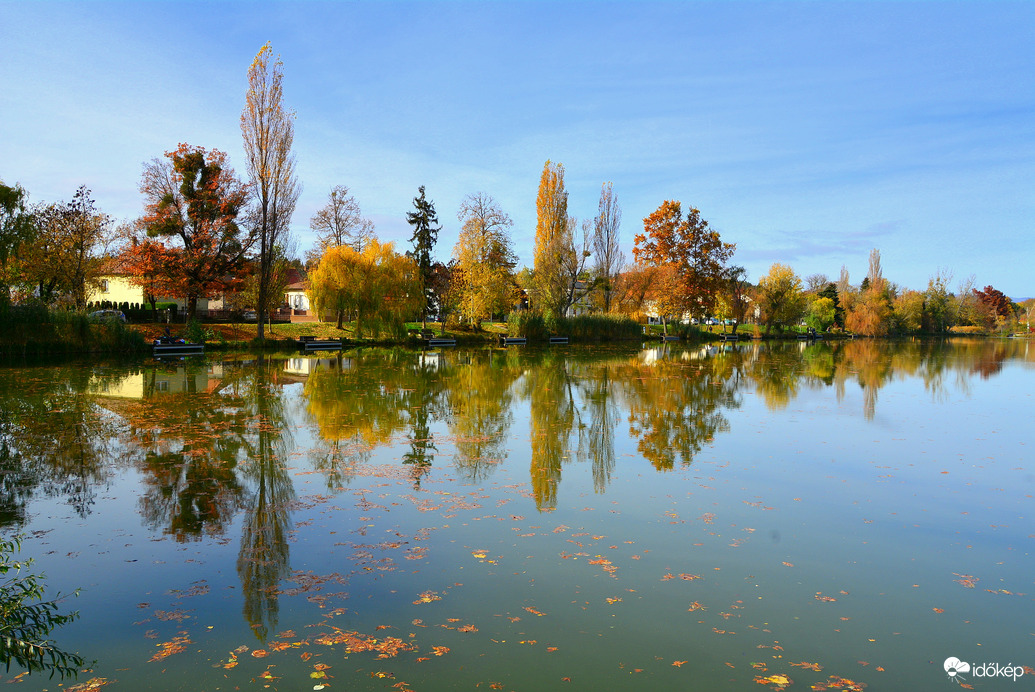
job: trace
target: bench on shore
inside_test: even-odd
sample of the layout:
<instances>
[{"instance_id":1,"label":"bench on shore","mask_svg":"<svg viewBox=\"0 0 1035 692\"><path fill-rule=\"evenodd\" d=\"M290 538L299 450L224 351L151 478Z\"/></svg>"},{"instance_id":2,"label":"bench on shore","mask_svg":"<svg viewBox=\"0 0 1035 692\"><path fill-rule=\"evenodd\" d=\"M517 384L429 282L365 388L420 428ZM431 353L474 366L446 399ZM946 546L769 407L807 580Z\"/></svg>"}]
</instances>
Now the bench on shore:
<instances>
[{"instance_id":1,"label":"bench on shore","mask_svg":"<svg viewBox=\"0 0 1035 692\"><path fill-rule=\"evenodd\" d=\"M428 346L456 346L456 339L452 337L440 336L436 336L433 330L427 329L421 329L419 335L421 340L425 341Z\"/></svg>"},{"instance_id":2,"label":"bench on shore","mask_svg":"<svg viewBox=\"0 0 1035 692\"><path fill-rule=\"evenodd\" d=\"M341 339L320 339L312 335L303 335L298 338L298 343L303 351L326 350L340 350L344 344Z\"/></svg>"}]
</instances>

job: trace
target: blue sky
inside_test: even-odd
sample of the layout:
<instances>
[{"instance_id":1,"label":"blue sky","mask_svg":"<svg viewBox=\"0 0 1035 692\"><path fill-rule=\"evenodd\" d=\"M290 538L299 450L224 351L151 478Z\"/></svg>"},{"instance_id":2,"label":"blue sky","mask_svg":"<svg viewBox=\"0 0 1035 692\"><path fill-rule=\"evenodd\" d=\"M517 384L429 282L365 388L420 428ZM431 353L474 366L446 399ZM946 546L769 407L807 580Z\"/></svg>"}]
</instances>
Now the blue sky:
<instances>
[{"instance_id":1,"label":"blue sky","mask_svg":"<svg viewBox=\"0 0 1035 692\"><path fill-rule=\"evenodd\" d=\"M267 39L284 61L286 103L297 112L295 148L303 191L292 223L302 252L313 242L307 223L334 185L347 184L383 238L406 250L410 233L404 219L419 185L425 185L444 225L435 254L448 259L457 236L456 211L466 193L491 193L514 219L513 240L522 263L531 264L538 179L546 159L565 164L570 213L585 219L595 215L601 183L612 181L624 214L622 233L627 256L643 219L668 198L697 207L726 241L738 244L734 258L755 282L774 261L791 265L801 276L822 272L835 279L844 264L856 283L864 277L870 248L880 248L885 276L905 287L921 289L939 268L1018 297L1035 296L1035 2L668 2L451 2L198 2L0 2L0 180L22 183L35 202L69 199L80 184L90 186L101 209L120 219L135 218L143 209L138 187L142 163L184 142L226 151L239 173L245 172L239 124L249 63Z\"/></svg>"}]
</instances>

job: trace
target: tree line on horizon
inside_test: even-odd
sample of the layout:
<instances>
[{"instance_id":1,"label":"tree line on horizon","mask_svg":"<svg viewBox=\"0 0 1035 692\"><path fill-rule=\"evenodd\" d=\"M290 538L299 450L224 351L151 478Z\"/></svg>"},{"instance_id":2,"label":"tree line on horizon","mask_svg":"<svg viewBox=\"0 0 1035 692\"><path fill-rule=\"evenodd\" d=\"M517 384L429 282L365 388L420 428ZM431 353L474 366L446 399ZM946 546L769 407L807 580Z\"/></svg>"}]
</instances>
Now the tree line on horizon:
<instances>
[{"instance_id":1,"label":"tree line on horizon","mask_svg":"<svg viewBox=\"0 0 1035 692\"><path fill-rule=\"evenodd\" d=\"M260 339L266 317L282 304L291 268L308 273L309 295L316 312L376 333L399 333L406 321L446 321L474 325L514 313L536 315L549 322L578 312L619 316L642 322L650 315L667 325L715 318L734 327L751 319L769 332L805 324L819 331L835 328L872 336L910 332L943 333L952 328L1008 329L1031 319L1035 299L1018 306L991 285L977 291L972 276L951 289L952 273L939 269L922 292L901 287L883 277L878 249L871 251L867 276L854 287L844 266L836 281L817 273L802 279L788 266L776 263L752 285L744 268L733 263L736 245L723 240L696 208L668 199L643 221L642 231L634 234L631 264L620 250L622 211L611 182L602 184L596 217L581 220L569 214L562 163L545 162L536 199L537 214L533 266L518 269L511 235L513 220L489 193L468 193L456 214L462 230L447 262L434 258L440 220L422 185L406 218L413 230L410 249L399 253L392 243L382 242L346 185L336 185L308 224L318 240L301 259L289 226L301 188L293 152L294 114L283 106L283 64L266 43L248 68L248 88L241 119L248 177L238 177L224 152L184 143L144 164L139 188L145 200L140 218L119 224L96 208L89 189L81 186L69 202L30 205L24 188L0 184L0 305L36 300L50 306L82 310L105 274L124 273L141 287L153 311L160 296L182 298L193 317L199 298L225 297L230 304L257 310Z\"/></svg>"}]
</instances>

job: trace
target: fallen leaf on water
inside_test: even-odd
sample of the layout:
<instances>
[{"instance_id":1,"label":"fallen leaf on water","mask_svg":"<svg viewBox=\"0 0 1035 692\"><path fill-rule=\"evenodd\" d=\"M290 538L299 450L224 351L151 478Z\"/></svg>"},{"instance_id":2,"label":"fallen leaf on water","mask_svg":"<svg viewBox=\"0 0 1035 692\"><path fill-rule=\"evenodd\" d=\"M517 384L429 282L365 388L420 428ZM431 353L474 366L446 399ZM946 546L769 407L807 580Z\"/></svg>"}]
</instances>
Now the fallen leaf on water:
<instances>
[{"instance_id":1,"label":"fallen leaf on water","mask_svg":"<svg viewBox=\"0 0 1035 692\"><path fill-rule=\"evenodd\" d=\"M774 690L783 690L793 682L789 677L783 674L776 674L771 676L756 676L754 680L757 684L767 685L771 685Z\"/></svg>"},{"instance_id":2,"label":"fallen leaf on water","mask_svg":"<svg viewBox=\"0 0 1035 692\"><path fill-rule=\"evenodd\" d=\"M175 637L171 640L158 645L160 647L160 651L153 655L149 661L152 662L160 661L172 655L185 651L186 647L191 641L185 632L180 635Z\"/></svg>"},{"instance_id":3,"label":"fallen leaf on water","mask_svg":"<svg viewBox=\"0 0 1035 692\"><path fill-rule=\"evenodd\" d=\"M822 671L822 666L816 663L802 662L796 663L792 662L790 665L803 668L817 672Z\"/></svg>"},{"instance_id":4,"label":"fallen leaf on water","mask_svg":"<svg viewBox=\"0 0 1035 692\"><path fill-rule=\"evenodd\" d=\"M68 692L94 692L102 687L106 686L116 681L101 677L94 677L83 683L66 688ZM7 682L20 682L20 675Z\"/></svg>"}]
</instances>

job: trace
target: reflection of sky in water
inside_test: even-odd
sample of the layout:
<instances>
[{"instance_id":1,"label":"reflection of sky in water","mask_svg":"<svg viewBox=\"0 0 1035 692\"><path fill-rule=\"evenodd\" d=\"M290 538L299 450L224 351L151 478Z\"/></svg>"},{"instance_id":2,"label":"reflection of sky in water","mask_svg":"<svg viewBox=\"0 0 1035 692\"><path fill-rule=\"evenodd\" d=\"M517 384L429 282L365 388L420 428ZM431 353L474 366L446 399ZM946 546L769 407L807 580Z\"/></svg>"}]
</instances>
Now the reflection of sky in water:
<instances>
[{"instance_id":1,"label":"reflection of sky in water","mask_svg":"<svg viewBox=\"0 0 1035 692\"><path fill-rule=\"evenodd\" d=\"M272 663L286 687L310 684L314 660L332 665L332 688L378 689L404 680L421 690L503 681L508 689L549 689L568 676L580 687L744 689L760 674L787 674L802 688L837 674L882 689L929 689L945 656L1026 664L1033 569L1030 546L1032 470L1026 450L1033 370L1008 349L990 356L990 342L947 350L866 343L841 346L716 349L588 350L446 353L430 367L408 352L355 354L345 369L330 360L273 364L262 379L245 363L204 369L200 394L141 393L139 400L93 398L137 431L120 430L89 515L75 515L55 478L43 478L28 504L27 547L55 590L85 589L75 606L84 617L58 634L59 642L100 660L95 673L143 689L247 685ZM242 490L223 523L179 542L141 519L140 489L157 467L143 463L141 436L163 426L181 437L210 436L194 445L232 466ZM272 519L288 523L279 543L293 577L251 604L274 602L276 613L256 616L273 628L265 642L242 613L241 539L245 522L252 522L252 546L261 550ZM386 660L313 643L329 627L416 642L421 649ZM660 472L642 454L640 435L673 440L704 419L710 421L691 463ZM426 410L431 467L418 470L399 462L414 449L415 411ZM235 669L219 667L236 647L267 648L278 640L305 644L258 660L244 653ZM183 631L191 638L187 651L148 664L158 645ZM50 378L119 380L117 367L92 379L65 370L30 371L42 391ZM193 428L176 409L205 401ZM339 434L339 466L330 467L328 433ZM256 510L255 502L275 491L292 498ZM276 424L262 427L255 416L260 402ZM590 447L589 431L611 440L606 449ZM789 665L793 662L818 662L822 673ZM425 590L443 600L414 605ZM124 379L146 381L149 365ZM934 355L945 369L930 376ZM975 577L973 590L954 581ZM327 580L319 591L307 578Z\"/></svg>"}]
</instances>

